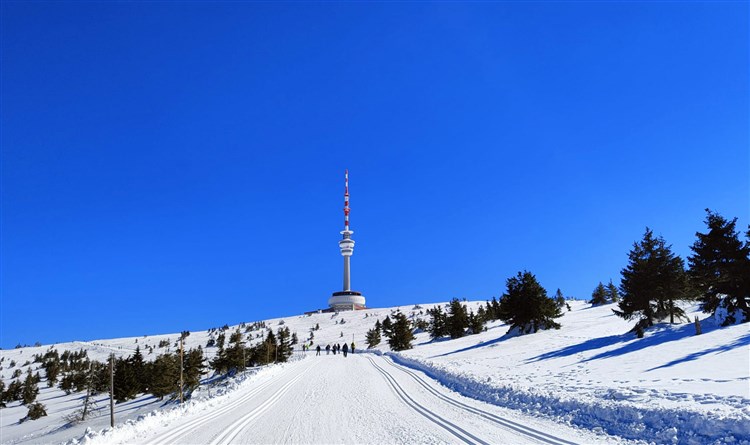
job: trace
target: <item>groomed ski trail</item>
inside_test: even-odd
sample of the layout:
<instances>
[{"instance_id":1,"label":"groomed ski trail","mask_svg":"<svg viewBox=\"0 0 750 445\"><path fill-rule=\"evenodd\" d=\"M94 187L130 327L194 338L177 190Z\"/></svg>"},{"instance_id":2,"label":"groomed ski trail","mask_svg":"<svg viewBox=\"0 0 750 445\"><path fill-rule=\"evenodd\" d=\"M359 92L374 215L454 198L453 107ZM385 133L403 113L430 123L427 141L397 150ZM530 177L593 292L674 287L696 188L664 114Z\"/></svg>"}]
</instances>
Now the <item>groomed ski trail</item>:
<instances>
[{"instance_id":1,"label":"groomed ski trail","mask_svg":"<svg viewBox=\"0 0 750 445\"><path fill-rule=\"evenodd\" d=\"M287 364L269 378L251 378L241 384L228 400L210 411L193 412L138 437L124 437L111 442L174 444L228 444L311 443L315 444L362 443L412 444L417 443L518 444L571 445L578 443L611 443L611 437L599 436L547 420L536 418L467 398L453 392L421 373L394 363L390 358L373 354L327 355L316 356L312 353L302 360Z\"/></svg>"}]
</instances>

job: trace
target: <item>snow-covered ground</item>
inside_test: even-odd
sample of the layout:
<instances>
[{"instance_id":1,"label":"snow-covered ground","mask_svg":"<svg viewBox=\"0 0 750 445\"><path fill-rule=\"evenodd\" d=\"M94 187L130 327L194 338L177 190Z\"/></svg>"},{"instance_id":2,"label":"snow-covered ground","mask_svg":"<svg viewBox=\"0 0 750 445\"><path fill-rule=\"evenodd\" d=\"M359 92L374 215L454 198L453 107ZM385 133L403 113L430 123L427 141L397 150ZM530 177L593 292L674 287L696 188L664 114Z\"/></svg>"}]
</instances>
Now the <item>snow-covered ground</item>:
<instances>
[{"instance_id":1,"label":"snow-covered ground","mask_svg":"<svg viewBox=\"0 0 750 445\"><path fill-rule=\"evenodd\" d=\"M344 359L339 356L305 357L299 352L291 363L250 370L246 375L204 386L182 407L146 396L116 406L116 430L110 430L106 396L99 396L99 416L78 425L67 425L64 417L80 406L81 393L68 395L56 388L47 388L43 378L38 399L50 415L35 421L18 422L27 412L17 401L0 410L0 443L153 442L223 443L232 442L355 443L415 442L562 443L626 442L630 440L658 443L750 443L750 328L747 324L721 328L693 308L688 315L702 318L703 334L695 337L693 324L662 325L648 331L642 340L626 333L631 324L612 315L611 306L591 307L583 302L570 301L572 310L561 318L562 329L517 337L506 337L507 326L495 321L485 332L459 339L431 342L427 333L418 333L412 350L392 354L384 341L374 352ZM265 321L269 328L288 326L303 342L317 323L321 328L313 332L315 344L351 343L363 348L365 334L377 320L398 309L411 317L435 305L292 316ZM105 361L110 352L127 357L139 345L148 360L169 349L174 352L178 333L53 345L58 351L86 349L90 358ZM7 387L14 369L36 369L32 356L50 350L50 345L1 351L3 379ZM185 342L187 347L205 346L211 333L193 331ZM207 417L239 399L244 401L231 415ZM169 339L169 347L157 348L158 342ZM209 347L205 355L212 356L216 348ZM481 303L469 301L468 306L474 309Z\"/></svg>"}]
</instances>

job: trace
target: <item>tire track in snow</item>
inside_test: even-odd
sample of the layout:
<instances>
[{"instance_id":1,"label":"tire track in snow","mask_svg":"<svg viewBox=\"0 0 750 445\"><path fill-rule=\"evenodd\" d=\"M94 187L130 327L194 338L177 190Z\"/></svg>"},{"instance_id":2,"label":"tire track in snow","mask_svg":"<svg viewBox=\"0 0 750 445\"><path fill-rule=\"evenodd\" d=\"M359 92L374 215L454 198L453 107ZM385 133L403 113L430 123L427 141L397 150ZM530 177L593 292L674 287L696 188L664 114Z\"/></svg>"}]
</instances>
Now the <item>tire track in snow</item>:
<instances>
[{"instance_id":1,"label":"tire track in snow","mask_svg":"<svg viewBox=\"0 0 750 445\"><path fill-rule=\"evenodd\" d=\"M423 387L431 393L442 400L459 408L480 416L485 418L504 427L551 445L577 445L576 443L550 435L546 433L482 410L461 402L445 395L436 390L431 386L419 375L408 368L398 365L391 360L384 360L391 366L409 375Z\"/></svg>"},{"instance_id":2,"label":"tire track in snow","mask_svg":"<svg viewBox=\"0 0 750 445\"><path fill-rule=\"evenodd\" d=\"M441 427L462 441L469 444L475 444L489 445L489 443L484 441L451 422L441 417L413 400L391 375L384 369L377 365L372 358L366 357L376 369L377 371L381 373L389 384L400 398L409 406L429 420Z\"/></svg>"},{"instance_id":3,"label":"tire track in snow","mask_svg":"<svg viewBox=\"0 0 750 445\"><path fill-rule=\"evenodd\" d=\"M241 406L261 392L279 381L284 377L283 373L270 379L266 382L251 390L239 398L219 408L204 416L201 416L181 426L177 430L168 432L155 438L151 443L160 444L165 444L176 443L178 439L214 420L223 416Z\"/></svg>"},{"instance_id":4,"label":"tire track in snow","mask_svg":"<svg viewBox=\"0 0 750 445\"><path fill-rule=\"evenodd\" d=\"M313 365L308 367L285 384L260 405L237 420L233 423L218 436L211 441L209 445L214 445L231 443L250 423L274 405L280 398L311 369L316 365Z\"/></svg>"}]
</instances>

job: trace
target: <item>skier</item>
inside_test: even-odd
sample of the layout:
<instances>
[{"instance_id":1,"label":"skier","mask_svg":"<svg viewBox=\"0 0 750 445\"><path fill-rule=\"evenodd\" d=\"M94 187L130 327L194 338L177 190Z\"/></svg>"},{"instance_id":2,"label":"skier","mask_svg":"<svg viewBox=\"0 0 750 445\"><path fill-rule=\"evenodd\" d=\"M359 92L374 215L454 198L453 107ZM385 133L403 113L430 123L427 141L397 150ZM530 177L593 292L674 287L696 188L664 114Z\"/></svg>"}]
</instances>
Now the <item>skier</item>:
<instances>
[{"instance_id":1,"label":"skier","mask_svg":"<svg viewBox=\"0 0 750 445\"><path fill-rule=\"evenodd\" d=\"M326 347L327 356L328 355L330 354L330 350L331 348L329 343Z\"/></svg>"},{"instance_id":2,"label":"skier","mask_svg":"<svg viewBox=\"0 0 750 445\"><path fill-rule=\"evenodd\" d=\"M316 348L316 356L320 356L321 354L321 348L319 344Z\"/></svg>"},{"instance_id":3,"label":"skier","mask_svg":"<svg viewBox=\"0 0 750 445\"><path fill-rule=\"evenodd\" d=\"M355 351L355 344L353 341L351 344L351 353L353 354Z\"/></svg>"},{"instance_id":4,"label":"skier","mask_svg":"<svg viewBox=\"0 0 750 445\"><path fill-rule=\"evenodd\" d=\"M344 357L347 357L348 347L349 346L345 343L344 342L343 349L343 353Z\"/></svg>"}]
</instances>

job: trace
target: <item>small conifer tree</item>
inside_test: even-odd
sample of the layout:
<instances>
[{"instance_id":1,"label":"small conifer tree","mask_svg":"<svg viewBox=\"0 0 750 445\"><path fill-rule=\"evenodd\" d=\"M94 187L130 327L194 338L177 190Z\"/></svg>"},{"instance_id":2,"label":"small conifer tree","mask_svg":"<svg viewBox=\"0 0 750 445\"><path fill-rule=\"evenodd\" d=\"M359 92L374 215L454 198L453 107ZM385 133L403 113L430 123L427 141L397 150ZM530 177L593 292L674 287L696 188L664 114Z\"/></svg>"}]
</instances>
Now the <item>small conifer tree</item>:
<instances>
[{"instance_id":1,"label":"small conifer tree","mask_svg":"<svg viewBox=\"0 0 750 445\"><path fill-rule=\"evenodd\" d=\"M381 340L380 330L375 327L367 331L366 336L366 342L368 348L372 348L380 344Z\"/></svg>"},{"instance_id":2,"label":"small conifer tree","mask_svg":"<svg viewBox=\"0 0 750 445\"><path fill-rule=\"evenodd\" d=\"M643 331L658 321L669 317L671 324L677 318L684 318L684 312L675 302L691 297L690 288L682 259L674 255L662 237L654 237L653 232L647 228L642 241L635 243L629 254L629 263L622 271L622 280L621 285L622 297L617 310L613 309L614 314L628 320L638 317L638 322L632 331L639 333L638 328Z\"/></svg>"},{"instance_id":3,"label":"small conifer tree","mask_svg":"<svg viewBox=\"0 0 750 445\"><path fill-rule=\"evenodd\" d=\"M725 326L739 321L750 322L750 231L748 231L748 241L744 243L740 240L736 227L736 218L730 221L706 208L707 216L705 222L709 230L705 233L696 232L697 239L691 248L695 255L688 257L690 268L689 273L699 294L702 310L713 315L719 307L724 306L729 314L722 322ZM739 313L742 320L735 320L735 313Z\"/></svg>"},{"instance_id":4,"label":"small conifer tree","mask_svg":"<svg viewBox=\"0 0 750 445\"><path fill-rule=\"evenodd\" d=\"M517 276L509 278L506 283L507 290L499 302L499 318L510 325L509 333L515 330L522 334L535 333L540 329L559 329L561 325L553 320L563 315L553 299L548 298L545 290L541 286L530 271L518 272Z\"/></svg>"},{"instance_id":5,"label":"small conifer tree","mask_svg":"<svg viewBox=\"0 0 750 445\"><path fill-rule=\"evenodd\" d=\"M600 281L592 293L592 297L589 302L592 306L596 306L603 305L609 303L607 296L607 291L604 285Z\"/></svg>"},{"instance_id":6,"label":"small conifer tree","mask_svg":"<svg viewBox=\"0 0 750 445\"><path fill-rule=\"evenodd\" d=\"M392 327L391 334L388 338L388 343L392 350L399 351L412 348L413 334L409 321L403 313L397 312L394 316L394 320Z\"/></svg>"}]
</instances>

